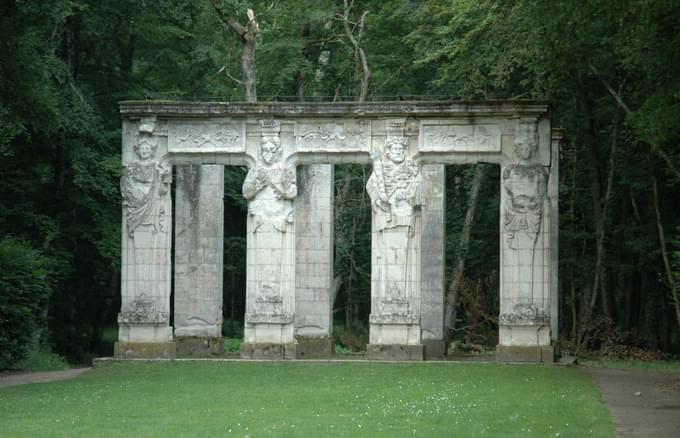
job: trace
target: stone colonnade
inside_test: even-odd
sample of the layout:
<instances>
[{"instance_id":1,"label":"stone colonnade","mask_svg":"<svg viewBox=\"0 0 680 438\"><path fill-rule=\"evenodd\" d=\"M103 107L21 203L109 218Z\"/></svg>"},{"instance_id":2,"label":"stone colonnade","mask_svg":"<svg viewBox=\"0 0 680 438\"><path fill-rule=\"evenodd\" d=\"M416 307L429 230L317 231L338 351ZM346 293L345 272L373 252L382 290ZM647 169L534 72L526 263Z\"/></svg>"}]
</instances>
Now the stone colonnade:
<instances>
[{"instance_id":1,"label":"stone colonnade","mask_svg":"<svg viewBox=\"0 0 680 438\"><path fill-rule=\"evenodd\" d=\"M206 355L221 351L222 290L223 165L248 166L242 192L248 201L246 316L241 356L251 358L295 358L332 354L333 256L333 163L370 163L374 167L366 188L372 203L372 254L369 358L417 360L444 355L444 165L491 162L501 165L501 182L499 360L552 361L557 331L557 151L560 135L551 129L547 106L540 102L516 101L479 102L283 103L205 103L144 101L120 103L123 120L123 175L120 182L123 200L122 304L115 355L122 358ZM170 296L174 254L174 327L170 326ZM175 211L169 194L175 165Z\"/></svg>"}]
</instances>

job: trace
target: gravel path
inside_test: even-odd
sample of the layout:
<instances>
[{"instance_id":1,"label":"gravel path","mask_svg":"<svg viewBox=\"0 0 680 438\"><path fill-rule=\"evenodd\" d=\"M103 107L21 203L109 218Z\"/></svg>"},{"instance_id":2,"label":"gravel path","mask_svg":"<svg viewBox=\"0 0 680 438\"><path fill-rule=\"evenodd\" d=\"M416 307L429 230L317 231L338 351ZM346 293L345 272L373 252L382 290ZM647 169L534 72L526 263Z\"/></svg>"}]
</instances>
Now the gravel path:
<instances>
[{"instance_id":1,"label":"gravel path","mask_svg":"<svg viewBox=\"0 0 680 438\"><path fill-rule=\"evenodd\" d=\"M24 384L48 382L62 380L70 379L80 375L93 368L78 368L60 371L36 372L23 372L4 374L0 374L0 388Z\"/></svg>"},{"instance_id":2,"label":"gravel path","mask_svg":"<svg viewBox=\"0 0 680 438\"><path fill-rule=\"evenodd\" d=\"M676 373L657 372L645 370L631 370L600 368L584 368L601 391L603 401L608 408L613 418L617 438L658 438L680 438L680 374Z\"/></svg>"}]
</instances>

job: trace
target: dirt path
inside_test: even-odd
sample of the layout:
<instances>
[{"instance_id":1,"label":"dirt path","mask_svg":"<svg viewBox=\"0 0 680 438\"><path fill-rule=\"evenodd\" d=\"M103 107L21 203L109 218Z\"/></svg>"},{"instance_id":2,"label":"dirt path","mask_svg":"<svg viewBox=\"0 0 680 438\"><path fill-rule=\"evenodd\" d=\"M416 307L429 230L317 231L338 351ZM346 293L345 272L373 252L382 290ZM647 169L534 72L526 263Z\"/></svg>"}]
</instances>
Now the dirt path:
<instances>
[{"instance_id":1,"label":"dirt path","mask_svg":"<svg viewBox=\"0 0 680 438\"><path fill-rule=\"evenodd\" d=\"M680 437L680 374L639 370L630 370L599 368L584 368L601 391L603 401L607 406L613 418L617 438L644 438L648 437L675 438Z\"/></svg>"},{"instance_id":2,"label":"dirt path","mask_svg":"<svg viewBox=\"0 0 680 438\"><path fill-rule=\"evenodd\" d=\"M5 374L0 374L0 388L24 384L48 382L62 380L70 379L80 375L90 370L92 368L76 368L62 371L34 372L25 372Z\"/></svg>"}]
</instances>

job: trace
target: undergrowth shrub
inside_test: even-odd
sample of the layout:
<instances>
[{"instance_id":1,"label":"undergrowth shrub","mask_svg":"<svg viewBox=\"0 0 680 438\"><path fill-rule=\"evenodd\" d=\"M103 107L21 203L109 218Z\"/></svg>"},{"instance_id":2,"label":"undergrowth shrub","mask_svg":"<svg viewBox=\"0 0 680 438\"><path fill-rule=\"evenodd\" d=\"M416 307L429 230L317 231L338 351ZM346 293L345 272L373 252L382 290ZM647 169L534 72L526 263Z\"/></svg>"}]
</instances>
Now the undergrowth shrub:
<instances>
[{"instance_id":1,"label":"undergrowth shrub","mask_svg":"<svg viewBox=\"0 0 680 438\"><path fill-rule=\"evenodd\" d=\"M668 354L649 347L643 337L633 330L624 330L616 326L615 322L611 318L604 316L596 316L583 325L581 337L582 341L581 349L584 350L586 356L599 357L609 359L621 360L634 359L646 361L666 360L670 357Z\"/></svg>"},{"instance_id":2,"label":"undergrowth shrub","mask_svg":"<svg viewBox=\"0 0 680 438\"><path fill-rule=\"evenodd\" d=\"M48 275L47 260L27 244L9 237L5 237L0 240L0 369L16 368L18 362L26 357L33 346L38 343L46 324L46 312L50 290Z\"/></svg>"}]
</instances>

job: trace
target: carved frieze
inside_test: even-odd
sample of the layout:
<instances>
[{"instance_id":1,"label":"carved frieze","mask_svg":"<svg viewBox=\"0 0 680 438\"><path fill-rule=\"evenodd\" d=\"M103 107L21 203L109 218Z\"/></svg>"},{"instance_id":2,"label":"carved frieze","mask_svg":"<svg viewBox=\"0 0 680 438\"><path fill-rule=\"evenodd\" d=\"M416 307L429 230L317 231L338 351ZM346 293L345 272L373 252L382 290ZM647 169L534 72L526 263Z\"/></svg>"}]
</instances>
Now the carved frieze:
<instances>
[{"instance_id":1,"label":"carved frieze","mask_svg":"<svg viewBox=\"0 0 680 438\"><path fill-rule=\"evenodd\" d=\"M355 121L335 121L331 122L321 121L302 121L295 124L295 140L297 152L339 152L368 151L369 140L370 136L370 125L366 121L360 120Z\"/></svg>"},{"instance_id":2,"label":"carved frieze","mask_svg":"<svg viewBox=\"0 0 680 438\"><path fill-rule=\"evenodd\" d=\"M118 314L118 323L137 324L141 323L154 324L164 323L170 320L168 312L160 311L157 308L155 301L149 298L143 293L141 293L125 308Z\"/></svg>"},{"instance_id":3,"label":"carved frieze","mask_svg":"<svg viewBox=\"0 0 680 438\"><path fill-rule=\"evenodd\" d=\"M527 303L528 304L517 304L513 306L512 312L499 315L499 324L506 325L548 325L550 320L548 315L543 311L537 308L535 305Z\"/></svg>"},{"instance_id":4,"label":"carved frieze","mask_svg":"<svg viewBox=\"0 0 680 438\"><path fill-rule=\"evenodd\" d=\"M454 124L436 124L422 123L420 135L421 141L420 152L500 152L501 148L501 130L499 125L495 124L468 124L464 125Z\"/></svg>"},{"instance_id":5,"label":"carved frieze","mask_svg":"<svg viewBox=\"0 0 680 438\"><path fill-rule=\"evenodd\" d=\"M187 121L185 122L176 122L170 125L168 137L168 150L172 153L201 152L218 152L235 153L245 151L245 124L238 122L216 121L212 122L195 122Z\"/></svg>"}]
</instances>

